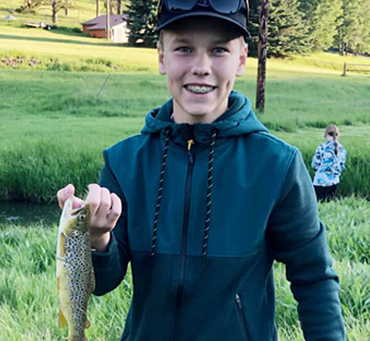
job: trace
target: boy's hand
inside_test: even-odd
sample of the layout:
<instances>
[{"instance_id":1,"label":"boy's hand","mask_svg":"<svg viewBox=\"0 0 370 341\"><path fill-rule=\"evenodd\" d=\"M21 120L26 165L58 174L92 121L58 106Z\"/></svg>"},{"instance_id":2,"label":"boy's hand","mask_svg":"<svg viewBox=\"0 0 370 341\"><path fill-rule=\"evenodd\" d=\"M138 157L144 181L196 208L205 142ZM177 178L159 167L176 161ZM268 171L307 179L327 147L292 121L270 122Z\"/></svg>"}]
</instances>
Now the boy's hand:
<instances>
[{"instance_id":1,"label":"boy's hand","mask_svg":"<svg viewBox=\"0 0 370 341\"><path fill-rule=\"evenodd\" d=\"M92 247L98 251L104 252L108 245L110 238L110 232L115 226L122 212L122 206L120 198L115 193L110 193L107 188L103 188L96 184L91 184L88 186L89 190L86 202L90 203L91 219L91 237ZM63 209L65 201L76 191L73 185L70 184L58 191L57 195L59 206ZM80 198L76 198L73 204L73 208L77 208L81 206L83 202Z\"/></svg>"},{"instance_id":2,"label":"boy's hand","mask_svg":"<svg viewBox=\"0 0 370 341\"><path fill-rule=\"evenodd\" d=\"M65 203L69 197L75 193L75 189L73 185L71 184L70 184L65 187L59 190L57 194L58 203L60 208L63 209ZM81 206L83 202L81 199L76 197L76 198L73 202L73 207L71 208L75 209L81 207Z\"/></svg>"},{"instance_id":3,"label":"boy's hand","mask_svg":"<svg viewBox=\"0 0 370 341\"><path fill-rule=\"evenodd\" d=\"M122 212L122 206L120 198L115 193L110 193L107 188L103 188L96 184L91 184L88 186L89 192L86 201L90 203L91 219L91 235L92 247L97 250L103 252L106 250L110 239L110 232L115 226Z\"/></svg>"}]
</instances>

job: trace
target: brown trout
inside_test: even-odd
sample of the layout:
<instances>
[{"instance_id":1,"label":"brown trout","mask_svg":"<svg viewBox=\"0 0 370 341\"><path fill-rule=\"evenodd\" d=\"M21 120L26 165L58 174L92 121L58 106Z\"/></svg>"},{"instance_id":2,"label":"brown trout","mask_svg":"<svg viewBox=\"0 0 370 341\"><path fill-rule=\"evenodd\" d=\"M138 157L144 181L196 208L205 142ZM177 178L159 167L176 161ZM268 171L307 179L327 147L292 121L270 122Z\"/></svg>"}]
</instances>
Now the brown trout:
<instances>
[{"instance_id":1,"label":"brown trout","mask_svg":"<svg viewBox=\"0 0 370 341\"><path fill-rule=\"evenodd\" d=\"M85 203L81 208L73 209L73 201L75 197L72 195L65 203L60 220L58 233L57 250L57 287L61 308L59 312L57 323L58 327L69 327L68 341L83 341L87 340L84 329L89 328L90 324L87 318L87 307L89 298L95 286L95 279L92 265L90 227L90 205Z\"/></svg>"}]
</instances>

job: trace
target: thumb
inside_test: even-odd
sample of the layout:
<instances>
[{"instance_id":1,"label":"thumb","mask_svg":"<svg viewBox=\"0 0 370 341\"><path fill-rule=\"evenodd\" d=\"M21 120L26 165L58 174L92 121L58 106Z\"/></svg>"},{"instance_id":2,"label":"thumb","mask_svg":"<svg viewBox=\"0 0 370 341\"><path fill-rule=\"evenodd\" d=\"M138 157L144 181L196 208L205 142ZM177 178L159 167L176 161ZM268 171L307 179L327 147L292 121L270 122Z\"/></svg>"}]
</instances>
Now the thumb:
<instances>
[{"instance_id":1,"label":"thumb","mask_svg":"<svg viewBox=\"0 0 370 341\"><path fill-rule=\"evenodd\" d=\"M70 196L74 194L75 190L74 186L72 184L68 184L67 186L59 190L57 194L58 203L60 208L63 209L65 202Z\"/></svg>"}]
</instances>

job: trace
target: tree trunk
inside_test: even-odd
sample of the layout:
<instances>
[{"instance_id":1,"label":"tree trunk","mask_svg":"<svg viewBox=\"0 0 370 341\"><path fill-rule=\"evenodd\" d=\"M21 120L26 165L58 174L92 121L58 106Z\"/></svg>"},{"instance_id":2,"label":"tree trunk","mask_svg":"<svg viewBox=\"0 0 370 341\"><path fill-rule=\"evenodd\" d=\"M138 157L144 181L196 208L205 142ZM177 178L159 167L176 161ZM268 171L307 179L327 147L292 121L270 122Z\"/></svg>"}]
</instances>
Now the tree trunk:
<instances>
[{"instance_id":1,"label":"tree trunk","mask_svg":"<svg viewBox=\"0 0 370 341\"><path fill-rule=\"evenodd\" d=\"M106 0L106 38L109 42L110 38L110 7L110 0Z\"/></svg>"},{"instance_id":2,"label":"tree trunk","mask_svg":"<svg viewBox=\"0 0 370 341\"><path fill-rule=\"evenodd\" d=\"M117 15L120 15L121 13L121 0L117 0Z\"/></svg>"},{"instance_id":3,"label":"tree trunk","mask_svg":"<svg viewBox=\"0 0 370 341\"><path fill-rule=\"evenodd\" d=\"M57 0L52 0L52 22L55 24L59 23L58 22L57 5Z\"/></svg>"},{"instance_id":4,"label":"tree trunk","mask_svg":"<svg viewBox=\"0 0 370 341\"><path fill-rule=\"evenodd\" d=\"M256 108L263 114L265 107L265 99L266 77L266 69L267 47L267 39L268 27L267 27L269 7L269 0L261 0L260 15L259 20L260 24L259 29L258 55L258 68L257 89L257 93Z\"/></svg>"},{"instance_id":5,"label":"tree trunk","mask_svg":"<svg viewBox=\"0 0 370 341\"><path fill-rule=\"evenodd\" d=\"M99 17L100 15L100 0L96 0L96 16Z\"/></svg>"},{"instance_id":6,"label":"tree trunk","mask_svg":"<svg viewBox=\"0 0 370 341\"><path fill-rule=\"evenodd\" d=\"M68 16L69 14L69 0L66 0L65 5L65 16Z\"/></svg>"}]
</instances>

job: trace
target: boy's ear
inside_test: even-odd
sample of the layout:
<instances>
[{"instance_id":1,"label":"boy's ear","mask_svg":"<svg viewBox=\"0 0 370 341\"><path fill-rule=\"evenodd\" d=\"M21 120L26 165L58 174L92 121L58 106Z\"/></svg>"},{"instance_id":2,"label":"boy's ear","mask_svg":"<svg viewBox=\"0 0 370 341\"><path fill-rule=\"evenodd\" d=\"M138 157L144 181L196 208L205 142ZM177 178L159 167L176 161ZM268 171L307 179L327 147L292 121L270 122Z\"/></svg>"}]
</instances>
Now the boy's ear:
<instances>
[{"instance_id":1,"label":"boy's ear","mask_svg":"<svg viewBox=\"0 0 370 341\"><path fill-rule=\"evenodd\" d=\"M240 52L239 60L239 64L237 70L236 76L241 76L244 74L246 66L246 62L248 53L248 45L243 42Z\"/></svg>"},{"instance_id":2,"label":"boy's ear","mask_svg":"<svg viewBox=\"0 0 370 341\"><path fill-rule=\"evenodd\" d=\"M159 42L158 41L157 47L158 55L159 69L159 73L163 75L167 74L166 73L166 69L164 59L165 58L164 51L162 44Z\"/></svg>"}]
</instances>

